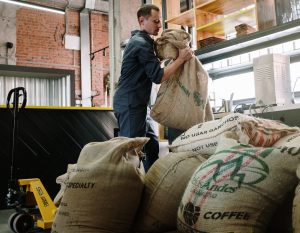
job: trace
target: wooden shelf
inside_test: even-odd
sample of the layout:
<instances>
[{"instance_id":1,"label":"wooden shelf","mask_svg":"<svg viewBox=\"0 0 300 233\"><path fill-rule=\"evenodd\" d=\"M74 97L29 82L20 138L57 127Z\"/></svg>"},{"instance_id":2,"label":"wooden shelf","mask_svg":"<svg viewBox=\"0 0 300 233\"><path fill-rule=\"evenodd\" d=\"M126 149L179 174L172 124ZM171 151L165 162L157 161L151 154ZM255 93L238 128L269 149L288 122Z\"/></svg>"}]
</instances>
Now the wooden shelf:
<instances>
[{"instance_id":1,"label":"wooden shelf","mask_svg":"<svg viewBox=\"0 0 300 233\"><path fill-rule=\"evenodd\" d=\"M240 24L245 23L251 26L255 26L256 25L255 10L255 6L251 7L253 8L250 8L233 13L225 16L221 18L201 26L197 28L197 32L209 32L214 34L218 36L220 36L231 33L235 31L235 26L239 25Z\"/></svg>"},{"instance_id":2,"label":"wooden shelf","mask_svg":"<svg viewBox=\"0 0 300 233\"><path fill-rule=\"evenodd\" d=\"M229 0L231 1L225 0L210 0L210 1L200 4L195 7L195 9L208 12L211 13L220 15L224 15L229 14L233 12L237 11L237 9L242 9L249 6L253 4L255 4L255 0Z\"/></svg>"},{"instance_id":3,"label":"wooden shelf","mask_svg":"<svg viewBox=\"0 0 300 233\"><path fill-rule=\"evenodd\" d=\"M165 22L169 23L174 24L185 26L187 26L191 27L195 25L195 16L194 9L190 9L182 13L177 16L166 20Z\"/></svg>"},{"instance_id":4,"label":"wooden shelf","mask_svg":"<svg viewBox=\"0 0 300 233\"><path fill-rule=\"evenodd\" d=\"M270 28L258 31L245 36L235 38L230 40L226 40L222 42L203 48L201 48L195 51L195 54L203 64L212 62L234 56L238 54L247 53L256 50L264 48L283 43L288 41L295 40L300 38L300 19L298 19L278 26L274 26Z\"/></svg>"},{"instance_id":5,"label":"wooden shelf","mask_svg":"<svg viewBox=\"0 0 300 233\"><path fill-rule=\"evenodd\" d=\"M196 30L195 38L193 40L197 46L201 46L198 41L211 37L215 37L223 39L229 34L236 32L235 27L241 24L246 24L255 28L257 27L257 19L256 14L257 10L256 6L258 1L266 1L264 0L193 0L194 7L182 13L180 13L182 6L179 1L171 0L165 0L167 8L167 20L165 20L169 28L179 28L182 26L194 27ZM214 43L212 41L207 43ZM242 36L242 33L238 34Z\"/></svg>"}]
</instances>

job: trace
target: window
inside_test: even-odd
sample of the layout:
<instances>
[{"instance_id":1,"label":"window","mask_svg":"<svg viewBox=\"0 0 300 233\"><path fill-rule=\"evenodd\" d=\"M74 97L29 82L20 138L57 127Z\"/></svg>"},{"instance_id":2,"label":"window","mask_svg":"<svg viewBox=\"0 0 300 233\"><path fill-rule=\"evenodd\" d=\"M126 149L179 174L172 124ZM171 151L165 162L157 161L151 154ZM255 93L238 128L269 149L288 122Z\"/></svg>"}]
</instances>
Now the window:
<instances>
[{"instance_id":1,"label":"window","mask_svg":"<svg viewBox=\"0 0 300 233\"><path fill-rule=\"evenodd\" d=\"M243 103L247 104L251 103L255 103L255 91L254 76L252 64L254 58L267 54L276 53L282 53L290 56L291 60L290 70L291 74L291 88L295 95L295 103L300 103L300 80L299 70L300 62L298 61L300 57L300 39L292 41L261 49L247 53L235 56L205 64L205 68L209 73L213 80L210 89L210 97L212 106L217 110L222 106L222 99L229 100L232 93L233 93L233 106Z\"/></svg>"}]
</instances>

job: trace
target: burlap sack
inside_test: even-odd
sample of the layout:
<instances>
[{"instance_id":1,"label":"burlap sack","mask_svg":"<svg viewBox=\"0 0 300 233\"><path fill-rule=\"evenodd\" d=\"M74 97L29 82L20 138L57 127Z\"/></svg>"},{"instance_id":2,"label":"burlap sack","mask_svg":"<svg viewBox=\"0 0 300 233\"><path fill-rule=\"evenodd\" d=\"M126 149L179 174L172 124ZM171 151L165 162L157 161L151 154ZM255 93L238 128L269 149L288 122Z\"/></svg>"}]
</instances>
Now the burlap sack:
<instances>
[{"instance_id":1,"label":"burlap sack","mask_svg":"<svg viewBox=\"0 0 300 233\"><path fill-rule=\"evenodd\" d=\"M275 147L279 147L280 148L285 146L290 147L299 147L300 145L300 133L294 133L283 137L276 142L275 142L273 146Z\"/></svg>"},{"instance_id":2,"label":"burlap sack","mask_svg":"<svg viewBox=\"0 0 300 233\"><path fill-rule=\"evenodd\" d=\"M188 61L184 63L177 73L161 84L157 96L155 103L151 110L150 114L153 119L159 123L165 126L177 129L185 130L198 123L214 119L208 98L208 74L198 59L194 56ZM187 33L182 30L176 30L170 29L163 32L161 38L157 38L157 55L162 58L173 58L178 56L178 48L185 48L189 38Z\"/></svg>"},{"instance_id":3,"label":"burlap sack","mask_svg":"<svg viewBox=\"0 0 300 233\"><path fill-rule=\"evenodd\" d=\"M239 126L240 130L239 139L241 143L248 144L248 143L255 146L262 146L264 147L271 146L281 138L288 135L300 132L299 127L291 127L280 122L275 120L265 119L244 115L239 120Z\"/></svg>"},{"instance_id":4,"label":"burlap sack","mask_svg":"<svg viewBox=\"0 0 300 233\"><path fill-rule=\"evenodd\" d=\"M170 151L174 152L187 151L192 151L204 154L213 155L218 145L219 139L221 135L225 132L230 131L236 131L238 124L238 119L243 115L239 113L233 113L227 115L220 119L206 122L198 124L192 127L186 131L173 141L173 142L169 147Z\"/></svg>"},{"instance_id":5,"label":"burlap sack","mask_svg":"<svg viewBox=\"0 0 300 233\"><path fill-rule=\"evenodd\" d=\"M180 153L170 153L167 155L158 159L149 170L146 174L145 179L145 186L142 199L134 226L134 232L139 233L158 233L172 230L176 230L177 210L186 186L190 178L194 171L200 164L206 160L205 156L192 152L182 152Z\"/></svg>"},{"instance_id":6,"label":"burlap sack","mask_svg":"<svg viewBox=\"0 0 300 233\"><path fill-rule=\"evenodd\" d=\"M272 229L274 233L276 232L280 233L281 232L285 232L289 233L292 232L297 233L295 232L300 233L300 209L299 205L300 201L300 196L299 192L300 188L299 184L296 188L295 186L295 190L290 197L284 202L286 202L283 208L284 208L288 205L289 208L290 206L290 201L292 204L291 209L287 209L281 210L280 217L278 215L277 220L277 225L276 223L276 219L273 224L276 226ZM291 151L300 146L300 133L294 133L296 134L291 134L281 138L275 143L274 143L273 147L284 148L288 147ZM291 223L289 227L288 229L288 224L282 231L282 226L284 222L286 222ZM298 165L297 174L297 175L300 180L300 170ZM290 218L289 220L290 216L291 214L291 220ZM277 231L274 230L276 229Z\"/></svg>"},{"instance_id":7,"label":"burlap sack","mask_svg":"<svg viewBox=\"0 0 300 233\"><path fill-rule=\"evenodd\" d=\"M239 233L263 233L266 229L271 217L279 204L285 199L287 193L292 190L297 181L295 174L297 166L299 163L300 153L299 149L292 150L286 149L256 147L238 144L231 139L226 143L227 138L222 138L222 142L219 146L215 154L197 168L190 180L182 199L178 212L178 217L177 226L180 232L195 232L226 233L230 232Z\"/></svg>"},{"instance_id":8,"label":"burlap sack","mask_svg":"<svg viewBox=\"0 0 300 233\"><path fill-rule=\"evenodd\" d=\"M178 49L182 49L188 46L191 40L191 35L186 32L182 30L176 29L167 29L162 32L162 33L160 37L156 39L155 44L155 50L157 55L160 60L168 59L172 59L174 60L178 57L179 51Z\"/></svg>"},{"instance_id":9,"label":"burlap sack","mask_svg":"<svg viewBox=\"0 0 300 233\"><path fill-rule=\"evenodd\" d=\"M292 220L293 229L293 233L300 233L300 181L299 183L300 177L300 165L299 165L296 172L298 179L299 184L298 185L295 190L295 194L293 202Z\"/></svg>"},{"instance_id":10,"label":"burlap sack","mask_svg":"<svg viewBox=\"0 0 300 233\"><path fill-rule=\"evenodd\" d=\"M300 131L298 127L291 127L274 120L262 119L238 113L232 113L225 116L220 119L198 124L192 127L176 138L170 146L170 151L174 152L185 151L194 151L199 153L213 155L218 145L220 136L225 132L230 131L236 132L238 141L244 144L250 144L256 146L271 146L278 140L286 135L293 134Z\"/></svg>"},{"instance_id":11,"label":"burlap sack","mask_svg":"<svg viewBox=\"0 0 300 233\"><path fill-rule=\"evenodd\" d=\"M52 229L52 233L88 233L127 233L132 232L131 229L140 201L144 184L144 172L135 165L138 160L137 155L140 154L141 149L149 139L145 138L126 138L118 137L105 142L91 143L84 147L77 162L76 173L69 180L53 224ZM130 158L135 154L136 159Z\"/></svg>"},{"instance_id":12,"label":"burlap sack","mask_svg":"<svg viewBox=\"0 0 300 233\"><path fill-rule=\"evenodd\" d=\"M61 174L63 175L57 177L56 182L58 184L61 186L59 191L56 195L54 199L54 204L57 206L59 206L64 193L66 188L67 182L68 182L71 175L75 170L76 168L76 164L68 164L67 168L67 172L65 174Z\"/></svg>"}]
</instances>

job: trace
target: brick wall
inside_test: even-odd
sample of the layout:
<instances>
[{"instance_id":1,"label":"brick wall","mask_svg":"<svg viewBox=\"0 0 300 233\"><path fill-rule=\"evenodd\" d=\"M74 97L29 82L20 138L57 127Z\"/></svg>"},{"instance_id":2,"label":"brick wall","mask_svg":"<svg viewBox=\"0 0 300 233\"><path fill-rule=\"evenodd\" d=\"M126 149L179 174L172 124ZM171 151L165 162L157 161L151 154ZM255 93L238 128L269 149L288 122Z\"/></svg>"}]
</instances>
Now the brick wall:
<instances>
[{"instance_id":1,"label":"brick wall","mask_svg":"<svg viewBox=\"0 0 300 233\"><path fill-rule=\"evenodd\" d=\"M75 91L81 90L80 72L80 51L76 50L69 50L64 48L64 35L66 32L65 19L64 15L49 13L42 11L34 10L26 8L20 8L16 14L16 64L22 66L29 66L49 68L75 70ZM92 63L92 90L101 94L94 99L95 106L105 105L104 95L103 76L107 74L109 70L109 53L103 58L102 53L97 53ZM99 49L108 45L108 16L98 13L91 12L90 21L91 51ZM68 34L80 36L80 14L76 11L68 10Z\"/></svg>"},{"instance_id":2,"label":"brick wall","mask_svg":"<svg viewBox=\"0 0 300 233\"><path fill-rule=\"evenodd\" d=\"M109 48L105 50L105 54L101 51L94 54L94 58L91 62L92 70L92 91L98 91L99 96L94 97L94 105L98 106L105 103L105 91L106 89L104 77L109 74ZM92 33L91 36L91 51L94 52L104 48L109 45L108 30L108 15L106 15L94 12L90 16L90 25Z\"/></svg>"}]
</instances>

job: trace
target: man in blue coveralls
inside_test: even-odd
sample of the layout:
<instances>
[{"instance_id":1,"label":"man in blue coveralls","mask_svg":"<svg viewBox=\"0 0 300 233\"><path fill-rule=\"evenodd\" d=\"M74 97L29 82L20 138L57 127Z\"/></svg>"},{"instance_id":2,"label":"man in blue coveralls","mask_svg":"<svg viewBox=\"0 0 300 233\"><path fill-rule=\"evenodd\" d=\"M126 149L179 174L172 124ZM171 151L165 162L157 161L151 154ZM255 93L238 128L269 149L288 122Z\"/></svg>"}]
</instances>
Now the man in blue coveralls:
<instances>
[{"instance_id":1,"label":"man in blue coveralls","mask_svg":"<svg viewBox=\"0 0 300 233\"><path fill-rule=\"evenodd\" d=\"M118 121L119 130L119 136L130 137L130 138L147 136L151 139L145 146L146 159L143 164L146 172L158 157L158 144L157 137L154 133L153 126L147 120L147 107L151 94L152 82L158 84L168 80L169 77L176 72L179 67L193 56L193 52L189 47L179 50L179 54L176 60L175 60L165 68L161 68L160 62L155 53L154 48L154 41L151 36L157 36L162 25L161 22L160 11L158 7L152 4L145 4L138 9L137 14L138 21L140 26L140 30L131 31L131 37L124 51L121 73L113 100L113 106L115 115Z\"/></svg>"}]
</instances>

